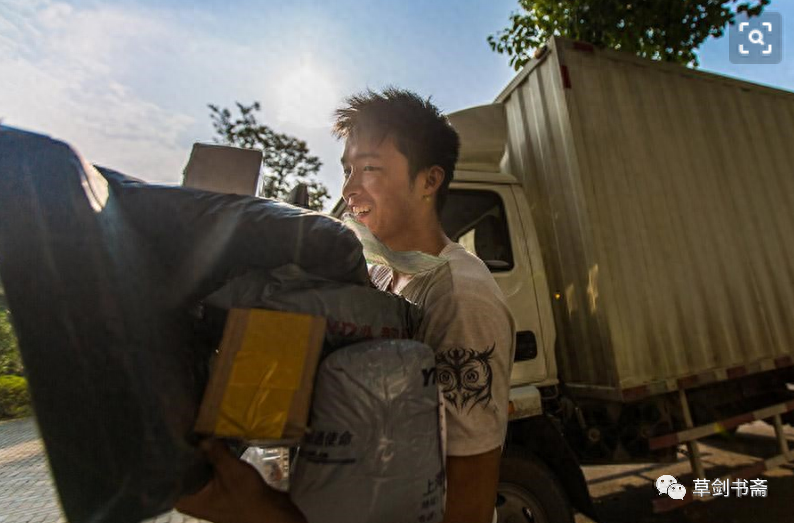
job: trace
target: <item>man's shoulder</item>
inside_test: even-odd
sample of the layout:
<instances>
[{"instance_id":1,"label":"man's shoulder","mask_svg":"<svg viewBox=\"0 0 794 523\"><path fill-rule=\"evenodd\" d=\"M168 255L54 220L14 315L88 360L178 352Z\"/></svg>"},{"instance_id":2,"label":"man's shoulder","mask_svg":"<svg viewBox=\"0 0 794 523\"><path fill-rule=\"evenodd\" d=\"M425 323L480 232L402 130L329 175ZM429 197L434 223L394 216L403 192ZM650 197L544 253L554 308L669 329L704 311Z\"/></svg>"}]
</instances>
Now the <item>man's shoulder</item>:
<instances>
[{"instance_id":1,"label":"man's shoulder","mask_svg":"<svg viewBox=\"0 0 794 523\"><path fill-rule=\"evenodd\" d=\"M478 257L468 251L457 243L448 246L443 252L443 257L447 260L446 269L443 274L437 275L438 285L434 285L432 290L436 297L476 299L477 298L489 300L504 301L502 293L488 268Z\"/></svg>"},{"instance_id":2,"label":"man's shoulder","mask_svg":"<svg viewBox=\"0 0 794 523\"><path fill-rule=\"evenodd\" d=\"M484 263L478 257L467 250L461 245L457 243L453 243L446 247L443 252L443 257L448 260L449 265L458 274L473 277L483 278L486 276L490 279L492 279L490 272Z\"/></svg>"}]
</instances>

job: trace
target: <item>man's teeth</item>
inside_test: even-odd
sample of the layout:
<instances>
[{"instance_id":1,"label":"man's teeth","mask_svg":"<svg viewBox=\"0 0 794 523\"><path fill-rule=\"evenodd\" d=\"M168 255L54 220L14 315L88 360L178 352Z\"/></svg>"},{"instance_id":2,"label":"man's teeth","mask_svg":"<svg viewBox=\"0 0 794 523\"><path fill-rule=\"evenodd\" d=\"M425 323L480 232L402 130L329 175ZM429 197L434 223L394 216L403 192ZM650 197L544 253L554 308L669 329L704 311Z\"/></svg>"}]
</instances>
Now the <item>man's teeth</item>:
<instances>
[{"instance_id":1,"label":"man's teeth","mask_svg":"<svg viewBox=\"0 0 794 523\"><path fill-rule=\"evenodd\" d=\"M369 212L371 208L368 206L353 206L352 208L352 212L356 215L358 215L364 213Z\"/></svg>"}]
</instances>

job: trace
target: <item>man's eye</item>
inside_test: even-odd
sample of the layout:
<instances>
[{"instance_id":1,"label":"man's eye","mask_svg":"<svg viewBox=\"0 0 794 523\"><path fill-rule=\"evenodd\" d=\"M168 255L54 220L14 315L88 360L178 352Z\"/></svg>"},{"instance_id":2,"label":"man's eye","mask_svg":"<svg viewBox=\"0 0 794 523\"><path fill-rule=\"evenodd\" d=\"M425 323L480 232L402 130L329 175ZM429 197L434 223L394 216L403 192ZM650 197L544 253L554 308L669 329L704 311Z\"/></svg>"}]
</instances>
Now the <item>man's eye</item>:
<instances>
[{"instance_id":1,"label":"man's eye","mask_svg":"<svg viewBox=\"0 0 794 523\"><path fill-rule=\"evenodd\" d=\"M344 168L343 171L344 175L346 178L349 177L352 171L351 168Z\"/></svg>"},{"instance_id":2,"label":"man's eye","mask_svg":"<svg viewBox=\"0 0 794 523\"><path fill-rule=\"evenodd\" d=\"M370 171L379 170L380 168L375 166L369 165L365 165L362 170L365 171Z\"/></svg>"}]
</instances>

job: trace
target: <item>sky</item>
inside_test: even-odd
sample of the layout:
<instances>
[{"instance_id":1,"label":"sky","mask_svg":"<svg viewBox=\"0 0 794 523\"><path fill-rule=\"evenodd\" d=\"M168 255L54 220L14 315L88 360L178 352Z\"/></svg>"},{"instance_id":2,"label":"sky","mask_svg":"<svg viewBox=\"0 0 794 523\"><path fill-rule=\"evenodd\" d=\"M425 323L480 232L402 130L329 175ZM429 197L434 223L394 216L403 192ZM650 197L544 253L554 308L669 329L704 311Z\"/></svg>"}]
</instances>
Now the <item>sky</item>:
<instances>
[{"instance_id":1,"label":"sky","mask_svg":"<svg viewBox=\"0 0 794 523\"><path fill-rule=\"evenodd\" d=\"M505 27L518 5L516 0L290 1L149 0L145 1L109 0L0 0L0 118L4 124L39 132L69 142L90 161L154 183L178 184L193 143L212 141L213 133L207 103L230 107L237 101L262 103L261 121L275 130L301 138L323 163L319 176L331 192L328 208L340 197L342 176L339 160L343 146L330 135L332 113L351 93L394 85L429 96L445 113L491 102L515 74L505 56L492 52L485 38ZM733 65L728 60L728 36L709 40L699 49L700 69L794 91L794 1L773 0L768 10L782 13L784 28L784 60L778 65Z\"/></svg>"}]
</instances>

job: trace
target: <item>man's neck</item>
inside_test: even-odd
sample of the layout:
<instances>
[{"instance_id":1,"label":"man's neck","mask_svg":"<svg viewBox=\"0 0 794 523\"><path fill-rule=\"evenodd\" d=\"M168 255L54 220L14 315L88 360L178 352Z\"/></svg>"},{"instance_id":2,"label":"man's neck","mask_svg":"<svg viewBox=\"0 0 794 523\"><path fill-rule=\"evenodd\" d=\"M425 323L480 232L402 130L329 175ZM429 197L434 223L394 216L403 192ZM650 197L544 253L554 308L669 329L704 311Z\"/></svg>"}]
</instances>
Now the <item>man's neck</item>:
<instances>
[{"instance_id":1,"label":"man's neck","mask_svg":"<svg viewBox=\"0 0 794 523\"><path fill-rule=\"evenodd\" d=\"M393 251L420 251L437 257L444 248L450 241L445 234L439 223L437 221L433 226L420 229L408 229L398 237L389 240L383 243Z\"/></svg>"}]
</instances>

